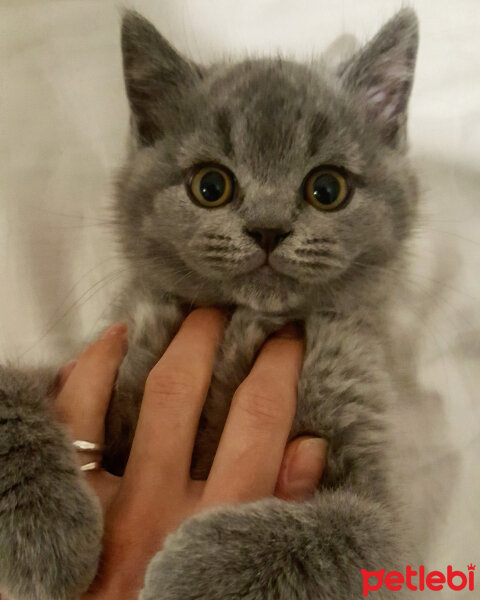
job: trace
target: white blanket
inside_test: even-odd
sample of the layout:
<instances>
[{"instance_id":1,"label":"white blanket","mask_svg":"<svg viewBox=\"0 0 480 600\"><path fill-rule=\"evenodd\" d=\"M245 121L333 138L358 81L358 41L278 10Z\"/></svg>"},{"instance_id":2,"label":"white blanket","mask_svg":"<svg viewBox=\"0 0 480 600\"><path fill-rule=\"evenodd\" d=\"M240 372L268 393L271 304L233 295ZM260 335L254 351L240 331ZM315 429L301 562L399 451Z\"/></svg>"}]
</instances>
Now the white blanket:
<instances>
[{"instance_id":1,"label":"white blanket","mask_svg":"<svg viewBox=\"0 0 480 600\"><path fill-rule=\"evenodd\" d=\"M105 234L114 168L121 162L127 128L128 112L123 87L119 41L120 8L109 0L3 0L0 5L1 134L0 139L0 355L29 362L51 357L64 360L74 354L78 341L97 331L110 296L122 275ZM444 571L449 563L463 570L478 559L480 540L480 416L478 398L480 387L479 263L480 247L480 169L480 2L476 0L418 0L411 3L419 10L421 41L417 73L410 114L411 148L420 172L424 199L424 214L417 238L411 281L417 295L410 315L417 330L420 372L423 382L442 395L449 418L452 439L461 461L455 496L431 565ZM309 59L342 33L351 32L364 41L401 6L400 0L144 0L129 4L148 16L181 51L200 61L217 56L276 51ZM429 453L430 468L446 459L440 446ZM460 594L434 593L435 598L464 597Z\"/></svg>"}]
</instances>

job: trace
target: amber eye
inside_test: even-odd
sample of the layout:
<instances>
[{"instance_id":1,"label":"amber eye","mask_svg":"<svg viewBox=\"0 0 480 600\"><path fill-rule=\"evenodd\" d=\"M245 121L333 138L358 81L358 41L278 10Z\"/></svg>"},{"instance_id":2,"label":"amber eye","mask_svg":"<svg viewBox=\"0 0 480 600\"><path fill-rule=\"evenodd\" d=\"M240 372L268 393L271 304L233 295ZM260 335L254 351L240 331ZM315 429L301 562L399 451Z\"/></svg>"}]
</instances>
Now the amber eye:
<instances>
[{"instance_id":1,"label":"amber eye","mask_svg":"<svg viewBox=\"0 0 480 600\"><path fill-rule=\"evenodd\" d=\"M203 166L195 167L190 173L187 183L187 189L193 201L203 207L212 208L221 206L227 203L233 198L234 192L234 178L228 169L219 165L205 165Z\"/></svg>"},{"instance_id":2,"label":"amber eye","mask_svg":"<svg viewBox=\"0 0 480 600\"><path fill-rule=\"evenodd\" d=\"M305 198L311 205L319 210L326 211L331 211L336 210L344 206L350 195L350 190L346 179L339 171L334 168L328 167L319 167L311 172L307 177L304 184L304 194Z\"/></svg>"}]
</instances>

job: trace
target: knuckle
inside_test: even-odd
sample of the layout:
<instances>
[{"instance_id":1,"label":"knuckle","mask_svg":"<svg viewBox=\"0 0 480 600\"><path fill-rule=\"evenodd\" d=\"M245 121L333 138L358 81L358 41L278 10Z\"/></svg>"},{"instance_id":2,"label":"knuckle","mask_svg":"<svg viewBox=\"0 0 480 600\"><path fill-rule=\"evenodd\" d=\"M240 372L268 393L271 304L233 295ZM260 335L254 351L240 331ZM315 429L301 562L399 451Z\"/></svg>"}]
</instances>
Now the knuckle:
<instances>
[{"instance_id":1,"label":"knuckle","mask_svg":"<svg viewBox=\"0 0 480 600\"><path fill-rule=\"evenodd\" d=\"M246 416L248 420L254 424L263 426L267 425L275 425L282 419L282 412L281 408L284 403L281 402L276 394L259 392L259 391L245 387L240 387L237 392L236 397L236 408Z\"/></svg>"},{"instance_id":2,"label":"knuckle","mask_svg":"<svg viewBox=\"0 0 480 600\"><path fill-rule=\"evenodd\" d=\"M149 375L147 379L145 389L146 393L154 398L157 403L169 403L173 401L189 400L195 392L195 388L191 380L191 375L181 370L173 370L171 369L167 372L153 370Z\"/></svg>"}]
</instances>

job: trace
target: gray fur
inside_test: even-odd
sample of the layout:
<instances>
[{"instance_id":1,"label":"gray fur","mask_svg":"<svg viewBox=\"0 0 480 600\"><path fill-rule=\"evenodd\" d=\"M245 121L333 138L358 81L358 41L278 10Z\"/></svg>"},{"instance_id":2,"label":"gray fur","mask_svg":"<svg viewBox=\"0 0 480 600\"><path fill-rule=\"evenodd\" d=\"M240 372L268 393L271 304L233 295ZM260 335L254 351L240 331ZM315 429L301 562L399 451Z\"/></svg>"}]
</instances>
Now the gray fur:
<instances>
[{"instance_id":1,"label":"gray fur","mask_svg":"<svg viewBox=\"0 0 480 600\"><path fill-rule=\"evenodd\" d=\"M208 473L233 391L245 376L267 335L293 318L305 324L306 354L298 391L298 408L291 436L311 432L329 440L329 457L321 491L310 503L294 504L268 499L241 507L219 508L186 521L149 565L142 600L236 599L351 600L361 597L360 569L405 568L410 553L402 535L404 512L394 484L391 465L396 446L388 424L403 395L393 371L397 349L390 328L390 299L401 284L406 243L414 224L418 199L416 181L406 153L406 113L418 40L416 17L411 10L402 10L363 48L338 67L323 62L305 65L278 58L199 66L180 56L145 19L130 11L125 15L122 35L126 88L132 111L132 148L119 178L115 211L120 242L130 269L130 281L112 316L129 322L129 352L122 367L108 418L105 463L112 472L123 471L134 430L145 378L191 306L228 306L232 314L219 354L196 445L192 474L202 478ZM184 186L184 170L203 161L222 163L235 174L241 193L229 204L219 209L204 209L191 202ZM339 165L350 172L356 190L346 209L321 213L302 199L301 184L308 171L321 164ZM266 275L257 271L266 255L243 230L255 227L279 228L290 233L270 255L274 271ZM79 522L93 511L67 456L71 470L57 488L78 510ZM38 516L39 527L23 520L13 505L0 514L0 527L8 519L29 532L22 541L25 557L49 520L47 513ZM49 579L43 582L44 597L67 598L72 587L51 580L60 562L38 554ZM86 557L97 557L89 545L74 538L80 558L68 574L72 585L85 586ZM16 583L19 598L31 598L33 588L19 572L0 573L0 582ZM65 444L44 412L36 416L50 444ZM51 495L47 464L34 472L48 499ZM70 549L62 546L59 556L71 561ZM66 517L56 527L70 526Z\"/></svg>"},{"instance_id":2,"label":"gray fur","mask_svg":"<svg viewBox=\"0 0 480 600\"><path fill-rule=\"evenodd\" d=\"M72 448L61 428L52 418L49 402L52 374L49 370L35 371L28 376L14 368L0 367L0 589L10 600L66 600L87 588L96 572L101 548L102 519L99 504L76 467Z\"/></svg>"}]
</instances>

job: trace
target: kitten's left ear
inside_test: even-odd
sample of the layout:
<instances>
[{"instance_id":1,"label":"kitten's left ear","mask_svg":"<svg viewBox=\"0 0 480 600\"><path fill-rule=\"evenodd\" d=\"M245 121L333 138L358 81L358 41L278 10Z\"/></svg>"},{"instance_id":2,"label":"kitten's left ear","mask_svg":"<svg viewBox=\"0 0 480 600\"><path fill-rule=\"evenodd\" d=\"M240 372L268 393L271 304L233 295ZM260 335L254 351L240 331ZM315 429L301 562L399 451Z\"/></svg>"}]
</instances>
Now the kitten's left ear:
<instances>
[{"instance_id":1,"label":"kitten's left ear","mask_svg":"<svg viewBox=\"0 0 480 600\"><path fill-rule=\"evenodd\" d=\"M405 139L407 105L413 83L414 72L418 43L418 22L415 12L410 9L403 9L384 25L375 37L346 63L342 65L339 72L342 81L346 87L354 91L358 96L358 101L365 105L368 119L377 125L385 143L391 147L401 148Z\"/></svg>"},{"instance_id":2,"label":"kitten's left ear","mask_svg":"<svg viewBox=\"0 0 480 600\"><path fill-rule=\"evenodd\" d=\"M122 24L122 47L124 74L126 90L132 112L137 139L140 145L151 145L165 134L168 129L174 128L187 113L181 108L185 98L201 77L199 68L179 54L156 29L149 21L134 11L125 11Z\"/></svg>"}]
</instances>

